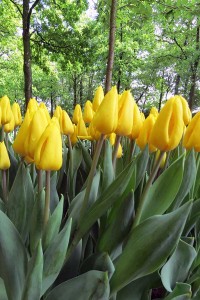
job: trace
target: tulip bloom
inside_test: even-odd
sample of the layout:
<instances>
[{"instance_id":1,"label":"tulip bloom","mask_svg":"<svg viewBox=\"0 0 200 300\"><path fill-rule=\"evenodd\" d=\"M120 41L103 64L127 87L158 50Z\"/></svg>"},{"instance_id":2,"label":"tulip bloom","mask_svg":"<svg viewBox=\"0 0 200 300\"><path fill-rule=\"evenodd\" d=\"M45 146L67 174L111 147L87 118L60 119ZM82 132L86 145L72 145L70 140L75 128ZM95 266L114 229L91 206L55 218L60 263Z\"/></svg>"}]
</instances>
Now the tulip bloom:
<instances>
[{"instance_id":1,"label":"tulip bloom","mask_svg":"<svg viewBox=\"0 0 200 300\"><path fill-rule=\"evenodd\" d=\"M40 169L48 171L53 170L58 170L61 168L62 164L62 142L59 125L57 118L53 117L40 138L37 144L34 155L34 160L37 168Z\"/></svg>"},{"instance_id":2,"label":"tulip bloom","mask_svg":"<svg viewBox=\"0 0 200 300\"><path fill-rule=\"evenodd\" d=\"M72 121L74 124L78 124L78 122L80 119L81 117L82 119L82 112L80 104L77 104L75 107L72 119Z\"/></svg>"},{"instance_id":3,"label":"tulip bloom","mask_svg":"<svg viewBox=\"0 0 200 300\"><path fill-rule=\"evenodd\" d=\"M14 115L13 117L12 109L11 112L11 118L10 122L6 123L4 126L4 130L7 134L8 133L14 130L15 124Z\"/></svg>"},{"instance_id":4,"label":"tulip bloom","mask_svg":"<svg viewBox=\"0 0 200 300\"><path fill-rule=\"evenodd\" d=\"M156 117L152 114L150 114L145 120L143 123L143 124L138 137L136 140L137 145L141 148L139 149L144 149L147 144L148 144L149 148L149 151L152 152L156 151L156 147L154 147L150 141L150 136L153 128L156 121Z\"/></svg>"},{"instance_id":5,"label":"tulip bloom","mask_svg":"<svg viewBox=\"0 0 200 300\"><path fill-rule=\"evenodd\" d=\"M144 121L138 107L136 103L134 101L133 112L133 122L131 134L129 136L130 139L134 140L138 137L143 124L143 120Z\"/></svg>"},{"instance_id":6,"label":"tulip bloom","mask_svg":"<svg viewBox=\"0 0 200 300\"><path fill-rule=\"evenodd\" d=\"M83 118L84 122L86 123L90 123L92 121L94 113L92 106L92 104L89 100L87 101L86 102L84 107Z\"/></svg>"},{"instance_id":7,"label":"tulip bloom","mask_svg":"<svg viewBox=\"0 0 200 300\"><path fill-rule=\"evenodd\" d=\"M183 111L183 120L185 125L187 126L191 120L192 118L192 114L188 105L188 103L186 99L179 95L180 96L175 96L177 99L177 97L181 100Z\"/></svg>"},{"instance_id":8,"label":"tulip bloom","mask_svg":"<svg viewBox=\"0 0 200 300\"><path fill-rule=\"evenodd\" d=\"M9 168L10 166L10 161L6 147L4 143L5 142L0 142L0 168L1 170L5 170Z\"/></svg>"},{"instance_id":9,"label":"tulip bloom","mask_svg":"<svg viewBox=\"0 0 200 300\"><path fill-rule=\"evenodd\" d=\"M133 113L134 101L130 91L124 91L120 98L119 105L118 118L118 122L117 127L115 131L116 134L122 136L127 136L131 134L133 123Z\"/></svg>"},{"instance_id":10,"label":"tulip bloom","mask_svg":"<svg viewBox=\"0 0 200 300\"><path fill-rule=\"evenodd\" d=\"M29 110L30 114L31 118L32 116L38 108L39 105L38 104L35 98L31 98L28 103L27 108L27 110Z\"/></svg>"},{"instance_id":11,"label":"tulip bloom","mask_svg":"<svg viewBox=\"0 0 200 300\"><path fill-rule=\"evenodd\" d=\"M16 128L16 127L21 125L22 121L22 118L19 104L15 102L12 106L13 107L11 107L14 118L14 123L15 123L14 127Z\"/></svg>"},{"instance_id":12,"label":"tulip bloom","mask_svg":"<svg viewBox=\"0 0 200 300\"><path fill-rule=\"evenodd\" d=\"M65 135L69 135L73 134L74 130L74 127L71 120L69 116L65 110L62 110L61 115L59 121L60 126L61 130L61 133Z\"/></svg>"},{"instance_id":13,"label":"tulip bloom","mask_svg":"<svg viewBox=\"0 0 200 300\"><path fill-rule=\"evenodd\" d=\"M85 137L85 139L88 135L88 132L84 122L83 118L80 118L80 119L77 125L77 136L81 136L82 138Z\"/></svg>"},{"instance_id":14,"label":"tulip bloom","mask_svg":"<svg viewBox=\"0 0 200 300\"><path fill-rule=\"evenodd\" d=\"M183 138L183 145L186 149L190 149L194 148L196 152L200 152L200 140L199 136L200 128L200 112L198 112L192 119L191 121L186 129L185 134Z\"/></svg>"},{"instance_id":15,"label":"tulip bloom","mask_svg":"<svg viewBox=\"0 0 200 300\"><path fill-rule=\"evenodd\" d=\"M118 123L118 95L116 87L112 87L112 88L105 96L103 100L95 114L93 120L93 125L96 130L103 134L109 134L115 131L117 127Z\"/></svg>"},{"instance_id":16,"label":"tulip bloom","mask_svg":"<svg viewBox=\"0 0 200 300\"><path fill-rule=\"evenodd\" d=\"M104 97L104 92L102 86L99 86L96 91L94 96L93 103L93 111L96 112L102 101Z\"/></svg>"},{"instance_id":17,"label":"tulip bloom","mask_svg":"<svg viewBox=\"0 0 200 300\"><path fill-rule=\"evenodd\" d=\"M98 141L101 135L101 133L94 128L93 123L94 122L91 122L88 129L88 135L91 136L92 139L97 141L97 139Z\"/></svg>"},{"instance_id":18,"label":"tulip bloom","mask_svg":"<svg viewBox=\"0 0 200 300\"><path fill-rule=\"evenodd\" d=\"M119 146L117 150L117 157L116 155L117 158L121 158L123 154L123 151L121 143L119 143Z\"/></svg>"},{"instance_id":19,"label":"tulip bloom","mask_svg":"<svg viewBox=\"0 0 200 300\"><path fill-rule=\"evenodd\" d=\"M169 99L161 110L154 126L150 137L150 142L161 151L168 151L172 150L177 147L182 137L183 133L184 124L183 121L183 112L181 100L177 99L173 97Z\"/></svg>"},{"instance_id":20,"label":"tulip bloom","mask_svg":"<svg viewBox=\"0 0 200 300\"><path fill-rule=\"evenodd\" d=\"M1 125L4 125L10 122L12 118L11 112L12 113L11 109L10 102L9 98L7 96L3 96L0 100L1 114Z\"/></svg>"}]
</instances>

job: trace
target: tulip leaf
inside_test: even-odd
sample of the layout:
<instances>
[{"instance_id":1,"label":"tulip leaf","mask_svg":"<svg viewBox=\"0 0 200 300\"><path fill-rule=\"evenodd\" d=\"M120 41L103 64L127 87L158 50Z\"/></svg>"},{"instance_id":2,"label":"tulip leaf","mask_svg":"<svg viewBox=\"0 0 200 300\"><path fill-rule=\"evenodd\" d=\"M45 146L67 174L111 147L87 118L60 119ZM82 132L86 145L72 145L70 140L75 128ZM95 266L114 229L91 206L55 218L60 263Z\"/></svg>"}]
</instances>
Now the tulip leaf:
<instances>
[{"instance_id":1,"label":"tulip leaf","mask_svg":"<svg viewBox=\"0 0 200 300\"><path fill-rule=\"evenodd\" d=\"M57 172L55 172L51 175L50 182L50 210L51 212L54 211L55 207L57 206L59 202L59 198L57 190Z\"/></svg>"},{"instance_id":2,"label":"tulip leaf","mask_svg":"<svg viewBox=\"0 0 200 300\"><path fill-rule=\"evenodd\" d=\"M132 281L144 276L152 273L159 269L174 249L178 242L191 207L191 203L189 202L173 212L168 214L155 216L149 218L141 223L133 229L125 246L122 253L118 258L115 264L115 271L110 281L112 293L114 293L128 284Z\"/></svg>"},{"instance_id":3,"label":"tulip leaf","mask_svg":"<svg viewBox=\"0 0 200 300\"><path fill-rule=\"evenodd\" d=\"M192 207L191 212L186 223L186 225L184 231L184 232L188 233L193 227L198 219L199 219L200 215L200 199L198 199L194 201Z\"/></svg>"},{"instance_id":4,"label":"tulip leaf","mask_svg":"<svg viewBox=\"0 0 200 300\"><path fill-rule=\"evenodd\" d=\"M32 182L29 171L28 171L27 167L25 167L23 163L21 163L9 194L8 201L8 215L11 220L18 230L24 240L26 239L28 232L30 224L30 219L34 203L34 190Z\"/></svg>"},{"instance_id":5,"label":"tulip leaf","mask_svg":"<svg viewBox=\"0 0 200 300\"><path fill-rule=\"evenodd\" d=\"M93 270L79 276L65 282L54 288L47 296L44 300L53 300L57 299L62 300L70 300L74 299L79 300L87 299L98 300L104 300L109 299L109 284L108 280L107 273Z\"/></svg>"},{"instance_id":6,"label":"tulip leaf","mask_svg":"<svg viewBox=\"0 0 200 300\"><path fill-rule=\"evenodd\" d=\"M167 291L171 292L175 288L176 282L184 282L188 275L188 273L193 262L197 254L194 248L190 245L180 240L178 245L176 249L165 265L163 267L161 271L161 279L164 286Z\"/></svg>"},{"instance_id":7,"label":"tulip leaf","mask_svg":"<svg viewBox=\"0 0 200 300\"><path fill-rule=\"evenodd\" d=\"M106 252L101 252L103 253L95 253L91 255L85 260L81 266L81 273L85 273L91 270L95 270L107 272L108 273L108 277L109 279L112 275L114 271L114 266L112 261L110 257Z\"/></svg>"},{"instance_id":8,"label":"tulip leaf","mask_svg":"<svg viewBox=\"0 0 200 300\"><path fill-rule=\"evenodd\" d=\"M182 181L183 171L183 156L179 157L172 165L161 174L158 178L150 187L148 191L145 195L144 204L142 208L141 221L146 219L151 216L159 214L163 214L169 207L175 198L180 186Z\"/></svg>"},{"instance_id":9,"label":"tulip leaf","mask_svg":"<svg viewBox=\"0 0 200 300\"><path fill-rule=\"evenodd\" d=\"M46 249L50 244L53 239L59 232L60 227L62 219L63 211L63 206L64 198L62 197L58 204L53 213L50 217L44 232L42 242L43 247L43 251L47 250Z\"/></svg>"},{"instance_id":10,"label":"tulip leaf","mask_svg":"<svg viewBox=\"0 0 200 300\"><path fill-rule=\"evenodd\" d=\"M47 249L44 254L44 262L43 279L42 296L46 291L56 279L63 265L65 259L66 253L68 246L71 229L71 218L70 221L66 223L64 227L60 232L54 239Z\"/></svg>"},{"instance_id":11,"label":"tulip leaf","mask_svg":"<svg viewBox=\"0 0 200 300\"><path fill-rule=\"evenodd\" d=\"M137 157L136 170L136 184L135 188L139 187L138 186L145 174L149 158L149 152L148 147L144 147L146 148L141 152L139 153Z\"/></svg>"},{"instance_id":12,"label":"tulip leaf","mask_svg":"<svg viewBox=\"0 0 200 300\"><path fill-rule=\"evenodd\" d=\"M165 300L187 300L191 299L192 292L191 291L191 286L189 284L183 283L176 283L176 285L172 293L170 293L166 298L165 296Z\"/></svg>"},{"instance_id":13,"label":"tulip leaf","mask_svg":"<svg viewBox=\"0 0 200 300\"><path fill-rule=\"evenodd\" d=\"M0 280L0 299L3 300L8 300L8 298L5 287L4 282L1 277Z\"/></svg>"},{"instance_id":14,"label":"tulip leaf","mask_svg":"<svg viewBox=\"0 0 200 300\"><path fill-rule=\"evenodd\" d=\"M84 160L88 171L90 170L92 163L92 159L87 148L87 146L86 148L81 140L78 141L78 142L81 148L83 157Z\"/></svg>"},{"instance_id":15,"label":"tulip leaf","mask_svg":"<svg viewBox=\"0 0 200 300\"><path fill-rule=\"evenodd\" d=\"M115 201L121 197L121 196L126 197L131 190L132 190L133 186L134 185L132 176L134 172L134 167L135 161L133 161L123 170L113 182L100 196L96 201L89 209L86 213L78 229L77 234L77 239L81 238L88 231L98 218L99 218L113 205Z\"/></svg>"},{"instance_id":16,"label":"tulip leaf","mask_svg":"<svg viewBox=\"0 0 200 300\"><path fill-rule=\"evenodd\" d=\"M109 141L107 140L105 140L105 149L104 153L103 168L103 175L102 184L102 188L103 192L113 181L114 177L114 171L112 161L112 147Z\"/></svg>"},{"instance_id":17,"label":"tulip leaf","mask_svg":"<svg viewBox=\"0 0 200 300\"><path fill-rule=\"evenodd\" d=\"M134 194L132 190L127 196L125 199L123 197L119 199L117 199L108 217L107 224L107 226L104 231L98 242L98 246L97 247L100 252L104 251L110 253L121 243L127 235L132 225L134 212Z\"/></svg>"},{"instance_id":18,"label":"tulip leaf","mask_svg":"<svg viewBox=\"0 0 200 300\"><path fill-rule=\"evenodd\" d=\"M13 224L10 220L4 213L0 211L0 271L0 277L3 279L8 297L9 300L21 300L22 293L24 284L27 267L27 256L26 251L21 238L18 232Z\"/></svg>"},{"instance_id":19,"label":"tulip leaf","mask_svg":"<svg viewBox=\"0 0 200 300\"><path fill-rule=\"evenodd\" d=\"M42 284L43 261L43 253L41 243L41 241L40 241L33 256L29 262L28 269L28 273L26 279L24 288L23 293L22 300L36 300L40 299L41 290Z\"/></svg>"},{"instance_id":20,"label":"tulip leaf","mask_svg":"<svg viewBox=\"0 0 200 300\"><path fill-rule=\"evenodd\" d=\"M45 197L45 193L43 189L39 194L37 194L31 218L30 235L30 243L31 253L34 253L35 248L36 248L38 243L42 236L43 231L44 215Z\"/></svg>"}]
</instances>

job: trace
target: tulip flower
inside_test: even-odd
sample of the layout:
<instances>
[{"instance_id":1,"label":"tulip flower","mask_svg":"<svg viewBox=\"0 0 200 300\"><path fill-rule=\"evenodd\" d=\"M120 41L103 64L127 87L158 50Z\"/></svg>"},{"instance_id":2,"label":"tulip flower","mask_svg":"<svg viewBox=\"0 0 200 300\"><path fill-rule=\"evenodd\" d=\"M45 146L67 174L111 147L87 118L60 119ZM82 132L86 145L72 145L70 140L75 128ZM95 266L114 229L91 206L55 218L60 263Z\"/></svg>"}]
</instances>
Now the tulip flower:
<instances>
[{"instance_id":1,"label":"tulip flower","mask_svg":"<svg viewBox=\"0 0 200 300\"><path fill-rule=\"evenodd\" d=\"M97 140L95 141L99 140L99 139L101 135L101 134L100 132L95 129L97 128L94 128L93 123L94 122L91 122L88 129L88 135L91 136L92 140Z\"/></svg>"},{"instance_id":2,"label":"tulip flower","mask_svg":"<svg viewBox=\"0 0 200 300\"><path fill-rule=\"evenodd\" d=\"M65 110L62 110L59 122L61 130L61 133L65 135L69 135L73 134L74 130L74 127L71 120L69 116Z\"/></svg>"},{"instance_id":3,"label":"tulip flower","mask_svg":"<svg viewBox=\"0 0 200 300\"><path fill-rule=\"evenodd\" d=\"M38 105L40 106L38 107L42 109L48 123L50 122L51 118L48 110L44 102L42 102Z\"/></svg>"},{"instance_id":4,"label":"tulip flower","mask_svg":"<svg viewBox=\"0 0 200 300\"><path fill-rule=\"evenodd\" d=\"M15 122L14 117L11 109L11 118L10 122L4 125L4 130L7 134L8 133L14 130Z\"/></svg>"},{"instance_id":5,"label":"tulip flower","mask_svg":"<svg viewBox=\"0 0 200 300\"><path fill-rule=\"evenodd\" d=\"M164 168L166 160L166 151L162 157L162 161L161 159L160 166L159 166L162 170ZM161 154L160 150L157 150L156 153L155 158L155 162L157 162Z\"/></svg>"},{"instance_id":6,"label":"tulip flower","mask_svg":"<svg viewBox=\"0 0 200 300\"><path fill-rule=\"evenodd\" d=\"M145 120L143 123L143 124L138 137L136 140L137 145L141 148L139 149L144 149L147 144L148 144L149 148L149 151L152 152L156 151L156 147L154 147L150 141L150 136L153 128L156 121L156 117L152 114L150 114Z\"/></svg>"},{"instance_id":7,"label":"tulip flower","mask_svg":"<svg viewBox=\"0 0 200 300\"><path fill-rule=\"evenodd\" d=\"M78 142L77 133L77 126L74 124L73 123L74 130L73 134L70 135L70 140L72 144L73 145L74 145Z\"/></svg>"},{"instance_id":8,"label":"tulip flower","mask_svg":"<svg viewBox=\"0 0 200 300\"><path fill-rule=\"evenodd\" d=\"M4 141L2 142L0 142L0 170L5 170L9 168L10 166L10 161L6 147Z\"/></svg>"},{"instance_id":9,"label":"tulip flower","mask_svg":"<svg viewBox=\"0 0 200 300\"><path fill-rule=\"evenodd\" d=\"M186 129L183 139L183 145L186 149L190 149L194 148L196 152L200 152L200 140L199 136L200 128L200 112L198 112L192 119L187 128Z\"/></svg>"},{"instance_id":10,"label":"tulip flower","mask_svg":"<svg viewBox=\"0 0 200 300\"><path fill-rule=\"evenodd\" d=\"M78 138L79 136L83 137L87 137L88 136L88 132L84 122L83 118L80 118L78 123L77 126L77 134Z\"/></svg>"},{"instance_id":11,"label":"tulip flower","mask_svg":"<svg viewBox=\"0 0 200 300\"><path fill-rule=\"evenodd\" d=\"M78 124L78 122L80 119L81 117L82 119L82 112L80 104L77 104L75 107L72 119L72 121L74 124Z\"/></svg>"},{"instance_id":12,"label":"tulip flower","mask_svg":"<svg viewBox=\"0 0 200 300\"><path fill-rule=\"evenodd\" d=\"M102 86L99 86L96 91L94 96L93 103L93 111L96 112L102 101L104 97L104 92Z\"/></svg>"},{"instance_id":13,"label":"tulip flower","mask_svg":"<svg viewBox=\"0 0 200 300\"><path fill-rule=\"evenodd\" d=\"M34 160L37 168L40 169L48 171L51 170L58 170L61 168L62 164L62 141L60 131L60 127L57 118L53 117L43 133L40 138L35 149L34 156Z\"/></svg>"},{"instance_id":14,"label":"tulip flower","mask_svg":"<svg viewBox=\"0 0 200 300\"><path fill-rule=\"evenodd\" d=\"M62 114L62 108L60 106L56 106L56 108L53 115L55 117L56 117L59 121Z\"/></svg>"},{"instance_id":15,"label":"tulip flower","mask_svg":"<svg viewBox=\"0 0 200 300\"><path fill-rule=\"evenodd\" d=\"M12 118L12 114L10 113L12 113L11 109L10 102L9 98L7 96L3 96L0 100L1 114L1 125L4 125L10 122Z\"/></svg>"},{"instance_id":16,"label":"tulip flower","mask_svg":"<svg viewBox=\"0 0 200 300\"><path fill-rule=\"evenodd\" d=\"M27 111L28 109L31 117L32 117L32 116L38 108L38 104L35 98L31 98L28 103L27 107Z\"/></svg>"},{"instance_id":17,"label":"tulip flower","mask_svg":"<svg viewBox=\"0 0 200 300\"><path fill-rule=\"evenodd\" d=\"M158 112L157 108L156 107L152 107L149 114L153 114L157 119L159 113Z\"/></svg>"},{"instance_id":18,"label":"tulip flower","mask_svg":"<svg viewBox=\"0 0 200 300\"><path fill-rule=\"evenodd\" d=\"M122 146L120 142L119 144L116 157L119 158L121 158L123 154Z\"/></svg>"},{"instance_id":19,"label":"tulip flower","mask_svg":"<svg viewBox=\"0 0 200 300\"><path fill-rule=\"evenodd\" d=\"M130 139L134 140L138 137L143 124L143 120L144 121L138 107L136 103L134 101L133 112L133 122L131 134L129 136Z\"/></svg>"},{"instance_id":20,"label":"tulip flower","mask_svg":"<svg viewBox=\"0 0 200 300\"><path fill-rule=\"evenodd\" d=\"M118 118L118 122L117 127L115 131L116 134L122 136L127 136L131 134L133 123L133 113L134 101L132 96L129 90L128 91L124 91L121 97L120 98L119 105Z\"/></svg>"},{"instance_id":21,"label":"tulip flower","mask_svg":"<svg viewBox=\"0 0 200 300\"><path fill-rule=\"evenodd\" d=\"M22 118L19 104L15 102L12 106L13 107L11 107L14 118L14 126L16 129L16 127L21 125L22 121Z\"/></svg>"},{"instance_id":22,"label":"tulip flower","mask_svg":"<svg viewBox=\"0 0 200 300\"><path fill-rule=\"evenodd\" d=\"M87 101L86 102L84 107L83 118L84 122L86 123L90 123L92 121L94 113L92 106L92 104L89 100Z\"/></svg>"},{"instance_id":23,"label":"tulip flower","mask_svg":"<svg viewBox=\"0 0 200 300\"><path fill-rule=\"evenodd\" d=\"M151 143L157 148L162 151L167 151L172 150L177 147L182 137L183 133L183 112L181 100L174 97L173 97L169 99L161 110L154 126L150 137L150 143Z\"/></svg>"},{"instance_id":24,"label":"tulip flower","mask_svg":"<svg viewBox=\"0 0 200 300\"><path fill-rule=\"evenodd\" d=\"M105 96L94 116L93 121L93 125L95 129L103 134L109 134L115 131L117 127L118 123L118 95L116 87L112 87L112 88Z\"/></svg>"},{"instance_id":25,"label":"tulip flower","mask_svg":"<svg viewBox=\"0 0 200 300\"><path fill-rule=\"evenodd\" d=\"M180 95L174 97L177 98L177 97L181 100L183 111L183 120L185 125L187 126L191 120L192 116L192 114L189 107L187 100Z\"/></svg>"}]
</instances>

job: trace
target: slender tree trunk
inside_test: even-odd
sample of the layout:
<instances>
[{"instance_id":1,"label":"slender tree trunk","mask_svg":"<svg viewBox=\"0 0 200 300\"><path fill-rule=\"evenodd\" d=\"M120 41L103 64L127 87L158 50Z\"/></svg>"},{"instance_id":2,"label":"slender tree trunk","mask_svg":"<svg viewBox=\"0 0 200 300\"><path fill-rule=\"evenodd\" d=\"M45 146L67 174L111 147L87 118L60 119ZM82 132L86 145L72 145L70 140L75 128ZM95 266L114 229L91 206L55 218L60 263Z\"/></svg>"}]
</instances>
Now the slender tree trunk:
<instances>
[{"instance_id":1,"label":"slender tree trunk","mask_svg":"<svg viewBox=\"0 0 200 300\"><path fill-rule=\"evenodd\" d=\"M75 107L77 103L77 78L76 73L73 79L73 87L74 97L73 106L75 109Z\"/></svg>"},{"instance_id":2,"label":"slender tree trunk","mask_svg":"<svg viewBox=\"0 0 200 300\"><path fill-rule=\"evenodd\" d=\"M177 73L175 84L174 94L177 95L178 95L179 91L180 77L179 73L178 75Z\"/></svg>"},{"instance_id":3,"label":"slender tree trunk","mask_svg":"<svg viewBox=\"0 0 200 300\"><path fill-rule=\"evenodd\" d=\"M160 91L160 94L158 107L158 111L160 111L162 102L163 95L164 85L164 72L163 70L162 79Z\"/></svg>"},{"instance_id":4,"label":"slender tree trunk","mask_svg":"<svg viewBox=\"0 0 200 300\"><path fill-rule=\"evenodd\" d=\"M81 75L80 84L80 93L79 91L80 99L80 104L83 109L83 82L82 77Z\"/></svg>"},{"instance_id":5,"label":"slender tree trunk","mask_svg":"<svg viewBox=\"0 0 200 300\"><path fill-rule=\"evenodd\" d=\"M110 21L110 25L109 42L109 48L107 66L106 75L105 90L105 94L110 90L111 86L112 79L112 75L114 60L114 51L115 41L116 23L117 4L117 0L112 0L111 3Z\"/></svg>"},{"instance_id":6,"label":"slender tree trunk","mask_svg":"<svg viewBox=\"0 0 200 300\"><path fill-rule=\"evenodd\" d=\"M23 39L24 59L24 63L23 67L24 73L24 83L25 103L26 108L27 106L29 101L32 96L32 79L31 60L31 56L30 37L30 15L29 4L29 0L23 0Z\"/></svg>"},{"instance_id":7,"label":"slender tree trunk","mask_svg":"<svg viewBox=\"0 0 200 300\"><path fill-rule=\"evenodd\" d=\"M120 92L121 80L121 76L122 72L121 68L121 64L123 57L123 52L121 52L119 58L119 65L118 78L117 87L118 93ZM122 44L123 40L123 36L122 23L120 23L120 41Z\"/></svg>"}]
</instances>

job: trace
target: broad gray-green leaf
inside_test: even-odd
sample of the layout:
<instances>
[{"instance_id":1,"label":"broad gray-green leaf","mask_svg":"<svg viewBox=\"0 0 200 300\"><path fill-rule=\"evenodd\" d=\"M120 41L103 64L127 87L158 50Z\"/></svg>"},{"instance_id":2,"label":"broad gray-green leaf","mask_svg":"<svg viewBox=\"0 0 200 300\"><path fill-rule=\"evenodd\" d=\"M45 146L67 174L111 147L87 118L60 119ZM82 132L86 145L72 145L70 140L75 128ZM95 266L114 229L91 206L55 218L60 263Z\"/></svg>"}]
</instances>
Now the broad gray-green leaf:
<instances>
[{"instance_id":1,"label":"broad gray-green leaf","mask_svg":"<svg viewBox=\"0 0 200 300\"><path fill-rule=\"evenodd\" d=\"M191 299L192 294L191 290L191 286L189 284L183 283L177 283L172 293L171 293L164 299L167 300L187 300Z\"/></svg>"},{"instance_id":2,"label":"broad gray-green leaf","mask_svg":"<svg viewBox=\"0 0 200 300\"><path fill-rule=\"evenodd\" d=\"M178 245L176 249L165 265L163 267L161 271L161 279L164 286L167 291L172 292L172 291L175 287L177 282L184 282L188 275L188 273L193 262L197 254L194 248L190 245L180 240Z\"/></svg>"},{"instance_id":3,"label":"broad gray-green leaf","mask_svg":"<svg viewBox=\"0 0 200 300\"><path fill-rule=\"evenodd\" d=\"M50 210L52 213L59 202L59 198L57 190L57 172L55 172L51 175L50 182Z\"/></svg>"},{"instance_id":4,"label":"broad gray-green leaf","mask_svg":"<svg viewBox=\"0 0 200 300\"><path fill-rule=\"evenodd\" d=\"M138 154L136 166L136 184L135 188L137 188L141 180L145 174L149 158L149 152L148 147L144 147L146 148L141 152Z\"/></svg>"},{"instance_id":5,"label":"broad gray-green leaf","mask_svg":"<svg viewBox=\"0 0 200 300\"><path fill-rule=\"evenodd\" d=\"M36 300L40 299L41 290L42 284L43 262L43 253L41 243L41 241L40 241L33 256L29 262L28 271L23 292L22 300Z\"/></svg>"},{"instance_id":6,"label":"broad gray-green leaf","mask_svg":"<svg viewBox=\"0 0 200 300\"><path fill-rule=\"evenodd\" d=\"M132 281L144 276L152 273L159 269L176 246L178 242L184 226L191 207L191 203L186 203L185 205L173 212L162 216L154 216L149 218L134 228L131 233L126 245L122 253L117 260L115 264L115 271L110 281L112 293L114 293L122 288Z\"/></svg>"},{"instance_id":7,"label":"broad gray-green leaf","mask_svg":"<svg viewBox=\"0 0 200 300\"><path fill-rule=\"evenodd\" d=\"M13 224L10 220L4 213L0 211L0 271L0 276L4 281L5 286L8 297L9 300L21 300L22 293L24 284L27 267L27 256L26 251L20 236L18 232Z\"/></svg>"},{"instance_id":8,"label":"broad gray-green leaf","mask_svg":"<svg viewBox=\"0 0 200 300\"><path fill-rule=\"evenodd\" d=\"M42 296L46 291L56 279L63 265L65 259L66 253L68 246L71 229L71 218L70 221L66 223L66 224L59 234L57 235L47 249L44 254L44 263L42 291Z\"/></svg>"},{"instance_id":9,"label":"broad gray-green leaf","mask_svg":"<svg viewBox=\"0 0 200 300\"><path fill-rule=\"evenodd\" d=\"M112 161L112 147L109 141L107 140L105 140L105 149L104 153L103 168L102 188L103 192L113 181L114 177L114 171Z\"/></svg>"},{"instance_id":10,"label":"broad gray-green leaf","mask_svg":"<svg viewBox=\"0 0 200 300\"><path fill-rule=\"evenodd\" d=\"M147 192L144 197L144 204L142 208L142 212L140 221L144 220L151 216L158 214L163 214L169 207L172 203L179 189L180 185L182 181L183 171L183 161L184 157L182 156L173 163L173 164L160 175L156 181L152 184Z\"/></svg>"},{"instance_id":11,"label":"broad gray-green leaf","mask_svg":"<svg viewBox=\"0 0 200 300\"><path fill-rule=\"evenodd\" d=\"M63 201L64 201L63 197L62 197L58 204L53 213L50 217L48 221L47 225L44 232L42 241L43 247L43 251L47 250L46 249L50 244L53 238L58 234L60 227L62 219L63 211Z\"/></svg>"},{"instance_id":12,"label":"broad gray-green leaf","mask_svg":"<svg viewBox=\"0 0 200 300\"><path fill-rule=\"evenodd\" d=\"M79 276L65 282L54 288L47 296L44 300L53 300L57 299L62 300L73 300L71 299L78 300L88 299L97 300L109 300L109 284L108 280L107 273L93 270Z\"/></svg>"},{"instance_id":13,"label":"broad gray-green leaf","mask_svg":"<svg viewBox=\"0 0 200 300\"><path fill-rule=\"evenodd\" d=\"M8 298L5 287L4 282L2 278L0 278L0 299L3 300L8 300Z\"/></svg>"}]
</instances>

